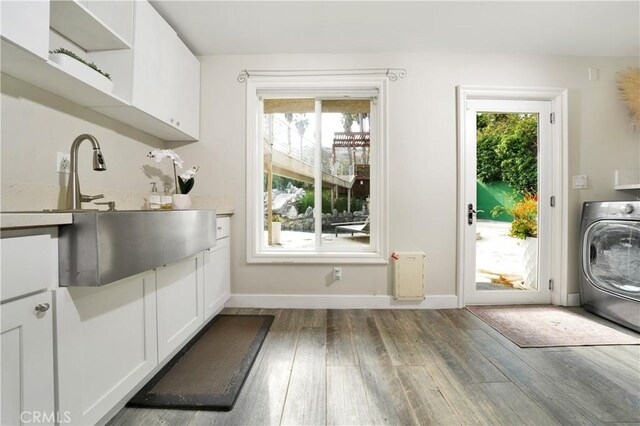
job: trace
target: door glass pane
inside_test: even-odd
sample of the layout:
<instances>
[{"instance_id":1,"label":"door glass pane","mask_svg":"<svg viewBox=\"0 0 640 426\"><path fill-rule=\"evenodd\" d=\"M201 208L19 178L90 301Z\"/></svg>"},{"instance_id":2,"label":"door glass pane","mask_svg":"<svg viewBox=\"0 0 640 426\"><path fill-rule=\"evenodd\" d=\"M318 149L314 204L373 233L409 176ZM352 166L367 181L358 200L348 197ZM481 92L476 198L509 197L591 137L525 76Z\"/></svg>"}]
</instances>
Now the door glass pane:
<instances>
[{"instance_id":1,"label":"door glass pane","mask_svg":"<svg viewBox=\"0 0 640 426\"><path fill-rule=\"evenodd\" d=\"M322 100L322 215L322 246L331 249L350 249L358 247L368 247L370 243L371 218L369 213L370 191L370 154L371 150L370 127L370 100Z\"/></svg>"},{"instance_id":2,"label":"door glass pane","mask_svg":"<svg viewBox=\"0 0 640 426\"><path fill-rule=\"evenodd\" d=\"M314 99L268 99L263 102L264 115L263 120L264 166L263 170L264 180L263 189L264 211L264 246L275 249L290 250L315 250L314 193L315 133L316 127Z\"/></svg>"},{"instance_id":3,"label":"door glass pane","mask_svg":"<svg viewBox=\"0 0 640 426\"><path fill-rule=\"evenodd\" d=\"M477 195L476 202L476 289L490 291L517 291L538 289L538 151L538 114L502 113L483 113L477 113L476 182Z\"/></svg>"},{"instance_id":4,"label":"door glass pane","mask_svg":"<svg viewBox=\"0 0 640 426\"><path fill-rule=\"evenodd\" d=\"M585 267L587 275L591 282L605 290L617 292L636 299L640 299L640 222L604 221L593 225L588 232L585 242L585 261Z\"/></svg>"}]
</instances>

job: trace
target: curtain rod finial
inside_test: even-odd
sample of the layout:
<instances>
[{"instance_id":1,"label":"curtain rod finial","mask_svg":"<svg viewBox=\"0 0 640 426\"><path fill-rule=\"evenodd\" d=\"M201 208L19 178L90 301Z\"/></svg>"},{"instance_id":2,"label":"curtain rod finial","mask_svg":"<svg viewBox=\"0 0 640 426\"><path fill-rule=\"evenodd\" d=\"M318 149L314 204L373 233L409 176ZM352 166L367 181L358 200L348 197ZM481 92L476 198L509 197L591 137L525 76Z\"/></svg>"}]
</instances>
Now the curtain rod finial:
<instances>
[{"instance_id":1,"label":"curtain rod finial","mask_svg":"<svg viewBox=\"0 0 640 426\"><path fill-rule=\"evenodd\" d=\"M240 83L242 83L246 82L249 77L250 76L248 71L245 69L241 71L240 72L237 77L237 81Z\"/></svg>"}]
</instances>

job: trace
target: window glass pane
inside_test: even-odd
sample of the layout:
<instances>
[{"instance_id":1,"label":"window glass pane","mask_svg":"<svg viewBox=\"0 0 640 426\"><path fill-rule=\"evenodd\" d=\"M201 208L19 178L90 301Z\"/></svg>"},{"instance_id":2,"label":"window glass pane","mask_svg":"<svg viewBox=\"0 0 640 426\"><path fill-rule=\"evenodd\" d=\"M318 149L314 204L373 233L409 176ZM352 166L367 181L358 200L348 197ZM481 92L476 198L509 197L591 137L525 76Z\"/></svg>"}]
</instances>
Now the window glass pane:
<instances>
[{"instance_id":1,"label":"window glass pane","mask_svg":"<svg viewBox=\"0 0 640 426\"><path fill-rule=\"evenodd\" d=\"M263 247L268 248L286 250L315 250L314 196L315 128L314 99L270 99L264 101L263 132L264 156L263 168L264 232Z\"/></svg>"},{"instance_id":2,"label":"window glass pane","mask_svg":"<svg viewBox=\"0 0 640 426\"><path fill-rule=\"evenodd\" d=\"M370 216L369 212L370 186L369 160L371 147L370 132L370 100L322 100L322 214L322 247L328 250L346 250L370 246Z\"/></svg>"}]
</instances>

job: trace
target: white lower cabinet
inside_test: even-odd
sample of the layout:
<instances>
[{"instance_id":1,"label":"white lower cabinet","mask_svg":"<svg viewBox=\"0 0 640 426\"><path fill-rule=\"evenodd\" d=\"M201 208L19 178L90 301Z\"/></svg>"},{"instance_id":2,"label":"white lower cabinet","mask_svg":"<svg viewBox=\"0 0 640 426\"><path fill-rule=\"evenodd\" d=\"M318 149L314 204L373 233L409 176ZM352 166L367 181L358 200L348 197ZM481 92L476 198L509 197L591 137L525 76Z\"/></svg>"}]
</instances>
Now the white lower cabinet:
<instances>
[{"instance_id":1,"label":"white lower cabinet","mask_svg":"<svg viewBox=\"0 0 640 426\"><path fill-rule=\"evenodd\" d=\"M203 311L203 252L192 257L167 265L156 270L157 288L156 294L158 319L158 358L160 362L177 349L202 323L204 318Z\"/></svg>"},{"instance_id":2,"label":"white lower cabinet","mask_svg":"<svg viewBox=\"0 0 640 426\"><path fill-rule=\"evenodd\" d=\"M230 297L230 252L229 237L217 239L216 246L204 252L204 310L205 322L219 312Z\"/></svg>"},{"instance_id":3,"label":"white lower cabinet","mask_svg":"<svg viewBox=\"0 0 640 426\"><path fill-rule=\"evenodd\" d=\"M54 407L54 387L53 334L51 302L51 293L48 291L19 299L0 305L1 338L0 343L1 358L0 383L0 425L18 425L31 423L46 424L53 424L57 419Z\"/></svg>"},{"instance_id":4,"label":"white lower cabinet","mask_svg":"<svg viewBox=\"0 0 640 426\"><path fill-rule=\"evenodd\" d=\"M60 288L55 290L57 367L59 412L67 415L71 424L94 424L115 406L158 365L157 350L155 286L155 272L150 271L101 287L84 287Z\"/></svg>"},{"instance_id":5,"label":"white lower cabinet","mask_svg":"<svg viewBox=\"0 0 640 426\"><path fill-rule=\"evenodd\" d=\"M215 247L190 257L138 275L101 287L79 287L55 288L54 294L56 342L54 347L51 336L42 339L42 350L32 352L45 357L47 348L55 347L58 384L57 407L61 423L80 424L93 424L105 422L116 406L120 406L147 380L202 327L204 320L220 312L230 295L230 262L228 226L224 227ZM38 384L38 393L50 388L50 409L53 410L53 361L41 361L32 371L29 384ZM5 359L2 364L2 386L17 390L15 382L20 378L15 373L17 335L8 333L7 338L7 360L11 360L5 373ZM16 395L2 393L2 424L12 424L18 409ZM38 382L33 376L43 369L51 373L51 377ZM5 356L5 329L8 323L3 322L3 359ZM5 397L10 410L4 411ZM49 315L49 333L53 332ZM35 300L28 305L32 311ZM41 388L39 383L50 384Z\"/></svg>"}]
</instances>

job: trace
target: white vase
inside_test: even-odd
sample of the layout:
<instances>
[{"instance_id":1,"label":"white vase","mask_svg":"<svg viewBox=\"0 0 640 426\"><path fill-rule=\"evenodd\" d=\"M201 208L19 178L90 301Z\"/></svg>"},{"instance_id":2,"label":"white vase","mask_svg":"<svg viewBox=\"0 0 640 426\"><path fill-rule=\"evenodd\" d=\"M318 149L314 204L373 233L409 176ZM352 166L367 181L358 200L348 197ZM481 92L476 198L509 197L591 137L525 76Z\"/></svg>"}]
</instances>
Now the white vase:
<instances>
[{"instance_id":1,"label":"white vase","mask_svg":"<svg viewBox=\"0 0 640 426\"><path fill-rule=\"evenodd\" d=\"M281 227L282 223L280 222L272 222L272 243L275 244L280 244L281 234Z\"/></svg>"},{"instance_id":2,"label":"white vase","mask_svg":"<svg viewBox=\"0 0 640 426\"><path fill-rule=\"evenodd\" d=\"M182 210L189 209L192 205L190 197L188 194L174 194L172 197L172 208L175 210Z\"/></svg>"},{"instance_id":3,"label":"white vase","mask_svg":"<svg viewBox=\"0 0 640 426\"><path fill-rule=\"evenodd\" d=\"M523 266L523 277L525 286L528 288L537 290L538 286L537 280L538 260L538 238L527 237L526 239L521 241Z\"/></svg>"}]
</instances>

